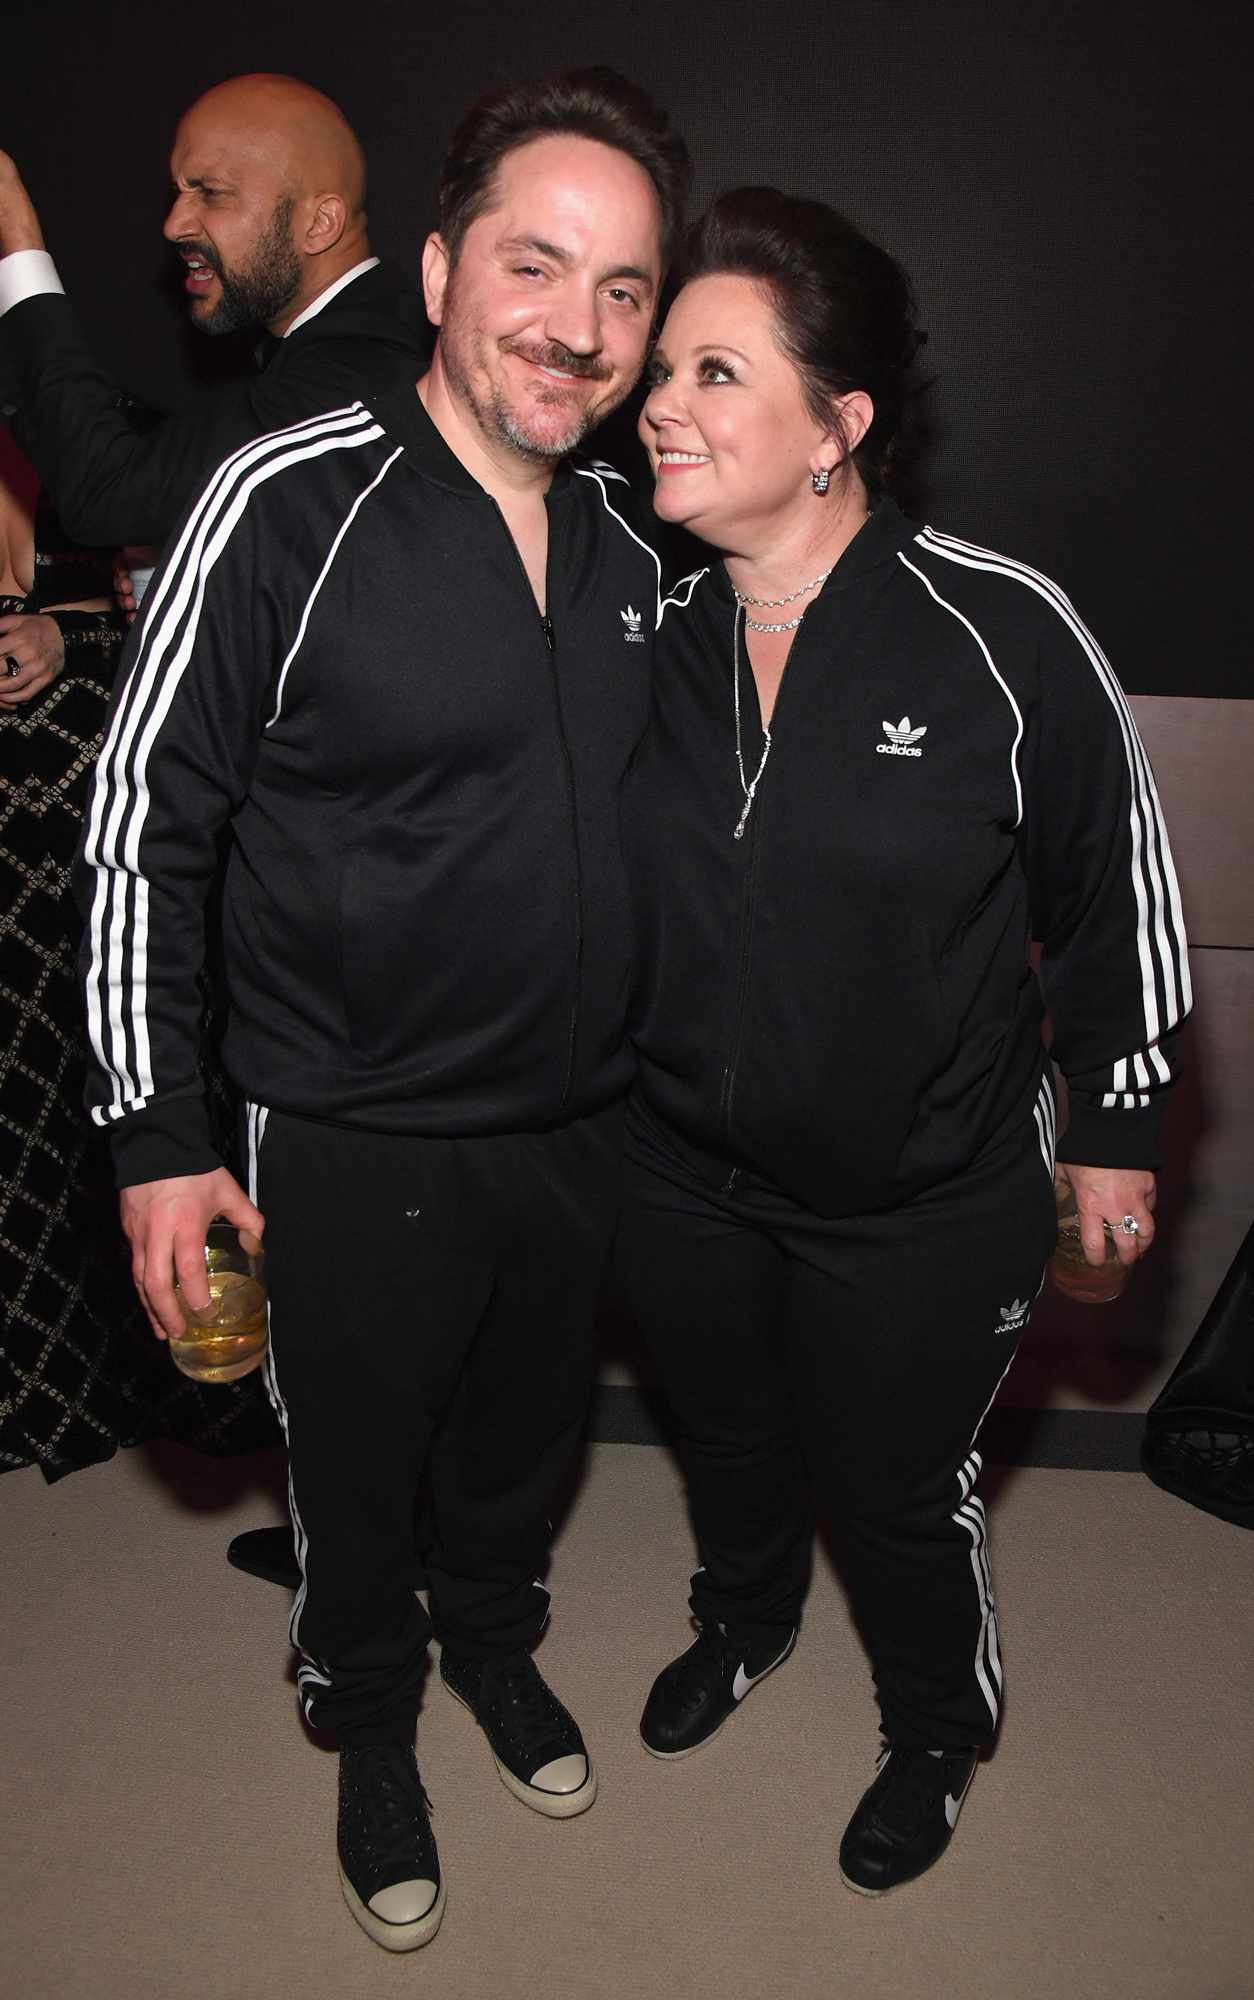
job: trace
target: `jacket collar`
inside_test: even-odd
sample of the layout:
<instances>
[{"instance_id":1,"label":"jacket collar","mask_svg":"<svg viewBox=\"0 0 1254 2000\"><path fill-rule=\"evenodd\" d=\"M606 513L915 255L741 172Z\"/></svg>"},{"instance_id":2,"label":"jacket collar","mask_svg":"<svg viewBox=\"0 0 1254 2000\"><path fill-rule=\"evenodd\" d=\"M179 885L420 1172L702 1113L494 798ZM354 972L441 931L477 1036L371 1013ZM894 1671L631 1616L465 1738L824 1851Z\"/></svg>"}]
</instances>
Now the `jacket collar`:
<instances>
[{"instance_id":1,"label":"jacket collar","mask_svg":"<svg viewBox=\"0 0 1254 2000\"><path fill-rule=\"evenodd\" d=\"M325 288L311 302L287 327L282 338L288 338L325 309L334 298L365 273L378 267L381 260L377 257L371 256L362 260Z\"/></svg>"},{"instance_id":2,"label":"jacket collar","mask_svg":"<svg viewBox=\"0 0 1254 2000\"><path fill-rule=\"evenodd\" d=\"M414 353L415 376L423 371L430 348L431 332L420 295L400 267L386 260L368 259L321 295L282 338L262 331L253 348L253 358L259 370L270 366L285 349L301 350L307 342L358 337L376 342L387 341Z\"/></svg>"},{"instance_id":3,"label":"jacket collar","mask_svg":"<svg viewBox=\"0 0 1254 2000\"><path fill-rule=\"evenodd\" d=\"M819 604L855 586L873 571L894 560L898 550L907 546L917 533L917 528L893 501L883 497L874 507L866 522L841 555L827 583L814 603ZM711 565L709 576L710 586L716 597L730 607L736 601L724 563L717 561Z\"/></svg>"},{"instance_id":4,"label":"jacket collar","mask_svg":"<svg viewBox=\"0 0 1254 2000\"><path fill-rule=\"evenodd\" d=\"M431 419L414 387L386 391L370 398L368 407L395 443L403 447L410 462L426 476L451 489L469 496L486 497L486 491L457 457ZM572 489L574 482L567 460L560 461L545 497L550 500L562 497Z\"/></svg>"}]
</instances>

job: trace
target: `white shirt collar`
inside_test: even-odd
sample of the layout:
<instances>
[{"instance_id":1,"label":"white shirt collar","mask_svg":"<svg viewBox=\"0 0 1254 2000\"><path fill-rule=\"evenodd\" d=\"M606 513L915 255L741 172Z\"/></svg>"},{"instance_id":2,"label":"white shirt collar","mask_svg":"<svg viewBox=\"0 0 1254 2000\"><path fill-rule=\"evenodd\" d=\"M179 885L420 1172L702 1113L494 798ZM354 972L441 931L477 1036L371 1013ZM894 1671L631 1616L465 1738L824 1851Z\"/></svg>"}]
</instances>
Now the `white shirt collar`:
<instances>
[{"instance_id":1,"label":"white shirt collar","mask_svg":"<svg viewBox=\"0 0 1254 2000\"><path fill-rule=\"evenodd\" d=\"M358 277L379 264L380 258L373 256L360 262L343 274L314 299L287 327L282 337L286 338L314 317L339 293Z\"/></svg>"}]
</instances>

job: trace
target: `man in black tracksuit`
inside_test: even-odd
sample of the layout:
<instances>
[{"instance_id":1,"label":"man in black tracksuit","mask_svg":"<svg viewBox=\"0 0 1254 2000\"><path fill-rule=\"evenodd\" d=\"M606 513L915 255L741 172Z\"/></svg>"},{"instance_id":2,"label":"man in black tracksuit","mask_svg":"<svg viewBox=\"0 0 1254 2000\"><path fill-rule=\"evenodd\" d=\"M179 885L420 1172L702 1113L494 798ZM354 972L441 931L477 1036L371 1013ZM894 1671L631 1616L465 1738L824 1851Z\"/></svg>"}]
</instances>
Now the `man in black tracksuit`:
<instances>
[{"instance_id":1,"label":"man in black tracksuit","mask_svg":"<svg viewBox=\"0 0 1254 2000\"><path fill-rule=\"evenodd\" d=\"M189 110L179 127L170 168L177 192L164 232L184 264L192 324L209 333L265 328L257 376L218 386L153 428L136 429L119 406L118 390L98 364L44 244L37 215L10 159L0 153L0 406L54 501L65 532L85 546L162 543L207 475L223 457L253 437L415 377L430 348L429 330L416 290L400 271L372 256L366 229L364 171L360 148L337 108L304 84L282 77L240 77L214 88Z\"/></svg>"},{"instance_id":2,"label":"man in black tracksuit","mask_svg":"<svg viewBox=\"0 0 1254 2000\"><path fill-rule=\"evenodd\" d=\"M291 1504L303 1576L292 1619L304 1716L340 1740L340 1884L362 1928L390 1950L424 1944L440 1924L444 1890L412 1751L418 1691L431 1626L442 1641L442 1677L484 1725L505 1786L541 1814L566 1818L592 1804L597 1781L577 1727L541 1679L528 1650L548 1616L543 1574L554 1505L579 1439L594 1367L593 1304L617 1209L630 942L618 813L621 783L646 719L659 564L632 521L626 484L607 468L564 456L638 376L687 160L649 100L609 72L589 72L485 99L455 138L423 274L440 341L423 382L265 437L227 460L192 507L147 598L100 763L85 843L90 919L85 949L95 1119L113 1132L137 1278L156 1331L178 1331L171 1262L193 1300L203 1293L203 1224L216 1212L265 1232L271 1295L270 1388L289 1443ZM225 1060L247 1101L250 1201L212 1156L197 1075L197 1001L206 891L222 831L230 830L224 917L230 1013ZM411 1588L413 1503L424 1465L432 1481L431 1620Z\"/></svg>"},{"instance_id":3,"label":"man in black tracksuit","mask_svg":"<svg viewBox=\"0 0 1254 2000\"><path fill-rule=\"evenodd\" d=\"M412 384L430 351L431 331L414 284L369 252L362 152L337 107L303 84L283 77L240 77L207 92L181 120L170 166L177 193L164 232L186 269L192 324L207 333L264 327L256 376L216 387L151 429L136 427L120 409L116 388L98 364L42 239L37 216L11 163L0 153L0 403L9 407L11 426L56 502L63 527L84 546L161 545L214 465L247 441L389 387ZM290 1530L260 1528L233 1538L229 1556L238 1566L297 1588L299 1572ZM274 256L276 227L288 238L288 255Z\"/></svg>"}]
</instances>

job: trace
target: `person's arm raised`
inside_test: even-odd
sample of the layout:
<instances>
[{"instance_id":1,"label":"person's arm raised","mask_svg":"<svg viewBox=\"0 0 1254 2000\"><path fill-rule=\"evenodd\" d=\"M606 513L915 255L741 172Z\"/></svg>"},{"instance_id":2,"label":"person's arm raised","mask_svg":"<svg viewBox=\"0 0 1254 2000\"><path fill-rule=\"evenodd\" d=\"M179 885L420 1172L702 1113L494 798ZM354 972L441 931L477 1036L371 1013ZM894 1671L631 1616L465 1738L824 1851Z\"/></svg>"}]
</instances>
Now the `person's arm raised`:
<instances>
[{"instance_id":1,"label":"person's arm raised","mask_svg":"<svg viewBox=\"0 0 1254 2000\"><path fill-rule=\"evenodd\" d=\"M14 161L8 153L0 149L0 260L18 253L45 250L44 237L37 212Z\"/></svg>"}]
</instances>

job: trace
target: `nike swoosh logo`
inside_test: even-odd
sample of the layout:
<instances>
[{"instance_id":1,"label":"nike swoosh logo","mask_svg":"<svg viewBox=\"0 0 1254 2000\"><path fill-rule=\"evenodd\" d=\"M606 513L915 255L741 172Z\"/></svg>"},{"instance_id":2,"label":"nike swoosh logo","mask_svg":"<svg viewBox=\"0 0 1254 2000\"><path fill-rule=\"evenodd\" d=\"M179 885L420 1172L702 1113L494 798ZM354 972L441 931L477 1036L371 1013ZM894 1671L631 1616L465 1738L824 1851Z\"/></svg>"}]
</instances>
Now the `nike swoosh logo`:
<instances>
[{"instance_id":1,"label":"nike swoosh logo","mask_svg":"<svg viewBox=\"0 0 1254 2000\"><path fill-rule=\"evenodd\" d=\"M789 1640L779 1655L756 1675L750 1676L745 1674L743 1662L738 1666L732 1685L732 1695L737 1702L741 1701L751 1688L781 1663L791 1649L795 1634L790 1634Z\"/></svg>"},{"instance_id":2,"label":"nike swoosh logo","mask_svg":"<svg viewBox=\"0 0 1254 2000\"><path fill-rule=\"evenodd\" d=\"M944 1801L946 1818L950 1829L955 1827L966 1792L969 1787L974 1775L974 1766L971 1774L957 1798L947 1793Z\"/></svg>"}]
</instances>

